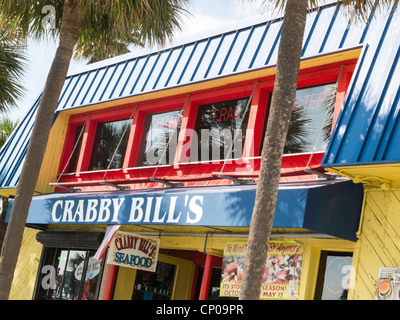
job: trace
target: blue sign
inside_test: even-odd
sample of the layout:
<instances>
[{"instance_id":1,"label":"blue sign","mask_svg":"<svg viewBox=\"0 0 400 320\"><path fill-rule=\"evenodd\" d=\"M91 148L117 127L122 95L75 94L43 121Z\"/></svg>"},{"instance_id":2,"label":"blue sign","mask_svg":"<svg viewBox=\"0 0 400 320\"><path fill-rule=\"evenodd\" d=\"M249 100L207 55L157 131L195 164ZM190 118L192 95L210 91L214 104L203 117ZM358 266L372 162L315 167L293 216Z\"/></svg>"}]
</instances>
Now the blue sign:
<instances>
[{"instance_id":1,"label":"blue sign","mask_svg":"<svg viewBox=\"0 0 400 320\"><path fill-rule=\"evenodd\" d=\"M217 227L249 227L255 201L256 185L245 185L243 186L228 186L163 189L153 189L137 191L127 191L80 193L56 193L33 197L29 211L27 224L112 225L116 224L125 225L161 225ZM282 187L279 191L273 227L278 228L306 228L317 231L326 230L331 233L337 233L337 229L349 228L347 221L353 219L350 226L353 239L357 230L362 200L362 189L350 182L345 183L313 184ZM10 200L7 216L9 215L12 205L12 200ZM336 223L337 227L332 226Z\"/></svg>"}]
</instances>

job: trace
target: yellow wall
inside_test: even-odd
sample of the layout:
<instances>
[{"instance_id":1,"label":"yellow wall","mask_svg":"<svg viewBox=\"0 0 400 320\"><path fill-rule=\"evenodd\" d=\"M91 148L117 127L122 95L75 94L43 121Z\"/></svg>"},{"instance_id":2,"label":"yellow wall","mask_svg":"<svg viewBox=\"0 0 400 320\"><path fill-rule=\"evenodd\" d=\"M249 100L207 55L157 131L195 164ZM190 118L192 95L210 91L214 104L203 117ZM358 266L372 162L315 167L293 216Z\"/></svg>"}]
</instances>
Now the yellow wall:
<instances>
[{"instance_id":1,"label":"yellow wall","mask_svg":"<svg viewBox=\"0 0 400 320\"><path fill-rule=\"evenodd\" d=\"M345 252L353 252L357 244L346 240L322 239L276 239L279 240L285 240L296 241L303 244L303 263L301 271L299 287L299 296L298 300L313 300L316 286L320 256L321 250ZM187 260L171 257L164 255L160 255L160 261L167 262L178 266L177 280L173 298L175 300L189 300L194 271L194 266L192 262ZM115 292L113 300L130 300L134 284L135 274L135 270L127 268L119 268ZM200 238L193 237L189 238L181 237L161 237L161 246L171 247L174 243L175 249L188 250L191 245L192 248L204 246L204 238ZM226 242L237 241L242 242L248 239L213 238L208 240L207 249L214 245L213 249L208 252L222 253Z\"/></svg>"},{"instance_id":2,"label":"yellow wall","mask_svg":"<svg viewBox=\"0 0 400 320\"><path fill-rule=\"evenodd\" d=\"M189 300L190 297L195 267L192 261L187 260L160 254L158 258L159 261L171 264L176 265L176 281L174 282L174 286L172 294L172 300ZM131 300L136 274L136 270L131 268L119 267L113 299L116 300Z\"/></svg>"},{"instance_id":3,"label":"yellow wall","mask_svg":"<svg viewBox=\"0 0 400 320\"><path fill-rule=\"evenodd\" d=\"M355 289L352 296L353 300L371 300L375 299L375 286L379 273L380 267L397 268L400 264L400 190L394 189L387 191L379 189L366 189L364 203L358 246L356 254L356 260L353 265L356 269L355 276Z\"/></svg>"},{"instance_id":4,"label":"yellow wall","mask_svg":"<svg viewBox=\"0 0 400 320\"><path fill-rule=\"evenodd\" d=\"M358 257L359 243L342 240L330 239L321 239L299 238L297 239L274 239L296 241L303 244L303 259L299 287L299 300L312 300L314 297L321 250L336 251L356 251ZM37 231L26 228L16 271L10 299L19 300L32 300L41 254L42 246L35 238ZM197 250L202 252L204 248L210 253L221 257L226 242L236 241L241 242L248 240L244 238L237 238L209 237L205 246L205 237L171 237L161 236L161 248L179 250ZM159 254L159 261L177 265L177 279L173 293L173 299L178 300L189 299L192 285L195 267L192 261L163 254ZM136 272L133 268L119 268L113 300L130 300L132 294ZM376 263L371 267L369 255L364 256L362 251L359 257L363 263L359 263L359 259L353 259L353 267L356 261L359 267L366 265L371 268L370 273L375 277L369 284L370 299L373 292L373 282L378 274L380 266L391 267L395 266L395 261L400 261L400 252L397 248L398 259L394 258L386 264ZM356 288L358 289L360 281L365 282L364 278L357 274L357 281ZM393 250L394 242L400 240L397 236L392 239L393 243L388 249ZM395 199L400 199L400 191L390 203L396 205ZM397 206L400 210L400 201ZM358 291L355 298L359 296ZM370 216L365 213L365 217Z\"/></svg>"},{"instance_id":5,"label":"yellow wall","mask_svg":"<svg viewBox=\"0 0 400 320\"><path fill-rule=\"evenodd\" d=\"M9 298L9 300L31 300L33 296L40 258L41 258L42 246L35 238L38 231L26 228L24 234L17 265L14 273L14 277L12 287Z\"/></svg>"}]
</instances>

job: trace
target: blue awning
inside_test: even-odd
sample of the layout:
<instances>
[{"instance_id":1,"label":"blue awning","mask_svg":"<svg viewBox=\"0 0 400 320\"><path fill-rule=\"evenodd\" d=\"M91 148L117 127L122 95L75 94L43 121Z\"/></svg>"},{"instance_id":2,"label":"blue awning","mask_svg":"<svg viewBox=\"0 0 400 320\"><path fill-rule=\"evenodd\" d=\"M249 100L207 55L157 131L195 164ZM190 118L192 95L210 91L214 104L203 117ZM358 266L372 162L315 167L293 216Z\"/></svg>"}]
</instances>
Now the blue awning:
<instances>
[{"instance_id":1,"label":"blue awning","mask_svg":"<svg viewBox=\"0 0 400 320\"><path fill-rule=\"evenodd\" d=\"M255 199L256 185L242 185L240 186L225 186L161 189L147 189L149 190L79 193L55 193L33 197L28 216L27 223L37 225L59 224L94 225L111 225L115 224L128 225L156 225L218 227L249 227ZM327 181L302 184L282 185L279 190L273 228L302 228L349 240L356 241L356 233L358 229L362 205L363 193L362 186L354 184L350 181L338 182ZM12 206L13 200L10 200L7 215L7 221Z\"/></svg>"}]
</instances>

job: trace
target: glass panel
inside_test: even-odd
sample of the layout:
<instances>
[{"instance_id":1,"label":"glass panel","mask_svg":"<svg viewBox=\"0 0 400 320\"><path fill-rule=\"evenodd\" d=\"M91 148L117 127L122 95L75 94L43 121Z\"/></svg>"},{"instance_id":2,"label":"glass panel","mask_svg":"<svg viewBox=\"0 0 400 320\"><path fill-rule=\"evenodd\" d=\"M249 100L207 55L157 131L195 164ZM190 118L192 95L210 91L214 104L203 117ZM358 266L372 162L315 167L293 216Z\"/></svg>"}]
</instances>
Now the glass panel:
<instances>
[{"instance_id":1,"label":"glass panel","mask_svg":"<svg viewBox=\"0 0 400 320\"><path fill-rule=\"evenodd\" d=\"M91 253L91 257L89 258L86 270L85 279L85 281L83 285L82 300L95 300L96 292L96 290L100 276L99 275L101 268L101 262L97 260L92 259L95 253ZM82 262L80 267L84 268L83 267L83 262Z\"/></svg>"},{"instance_id":2,"label":"glass panel","mask_svg":"<svg viewBox=\"0 0 400 320\"><path fill-rule=\"evenodd\" d=\"M306 88L298 90L296 100L294 107L284 150L285 154L313 152L315 144L316 146L316 151L325 151L330 137L332 124L333 113L336 97L336 84L330 84L321 86ZM326 122L323 121L327 115Z\"/></svg>"},{"instance_id":3,"label":"glass panel","mask_svg":"<svg viewBox=\"0 0 400 320\"><path fill-rule=\"evenodd\" d=\"M79 157L79 153L81 146L83 138L83 134L81 134L84 127L85 126L78 126L76 129L73 146L73 153L72 153L68 167L68 172L73 173L71 172L76 172L77 164ZM75 151L74 149L75 146Z\"/></svg>"},{"instance_id":4,"label":"glass panel","mask_svg":"<svg viewBox=\"0 0 400 320\"><path fill-rule=\"evenodd\" d=\"M66 249L46 248L42 269L39 273L39 279L37 283L37 293L35 299L40 300L93 300L97 299L102 272L102 262L97 260L92 259L96 251L94 250L87 251L83 250L70 250Z\"/></svg>"},{"instance_id":5,"label":"glass panel","mask_svg":"<svg viewBox=\"0 0 400 320\"><path fill-rule=\"evenodd\" d=\"M99 123L97 127L93 150L89 167L89 171L96 170L103 170L107 169L111 161L110 169L115 169L122 168L129 136L131 124L131 120L119 120L119 121ZM120 144L112 161L112 158L119 143Z\"/></svg>"},{"instance_id":6,"label":"glass panel","mask_svg":"<svg viewBox=\"0 0 400 320\"><path fill-rule=\"evenodd\" d=\"M352 254L343 252L332 252L322 251L321 255L319 271L315 297L316 300L347 300L347 296L350 285L350 274L352 266Z\"/></svg>"},{"instance_id":7,"label":"glass panel","mask_svg":"<svg viewBox=\"0 0 400 320\"><path fill-rule=\"evenodd\" d=\"M199 106L198 115L196 124L197 140L193 140L190 157L191 161L210 161L237 158L241 158L249 115L248 109L244 118L243 118L249 99L248 97L242 99L238 99L207 104ZM233 140L237 135L237 141ZM197 146L198 149L192 150Z\"/></svg>"},{"instance_id":8,"label":"glass panel","mask_svg":"<svg viewBox=\"0 0 400 320\"><path fill-rule=\"evenodd\" d=\"M79 295L79 288L81 280L83 270L83 266L82 262L84 262L86 255L86 251L72 250L70 251L62 250L59 257L60 263L59 267L57 271L57 279L59 279L57 286L59 288L60 296L59 296L61 300L77 300Z\"/></svg>"},{"instance_id":9,"label":"glass panel","mask_svg":"<svg viewBox=\"0 0 400 320\"><path fill-rule=\"evenodd\" d=\"M135 283L132 298L132 300L169 300L171 299L174 281L176 266L168 263L158 262L156 270L154 273L141 270L137 270Z\"/></svg>"},{"instance_id":10,"label":"glass panel","mask_svg":"<svg viewBox=\"0 0 400 320\"><path fill-rule=\"evenodd\" d=\"M142 142L141 157L139 160L139 166L148 166L160 164L173 164L177 144L177 139L181 125L182 116L179 110L169 112L147 115L145 123L145 132L144 139Z\"/></svg>"}]
</instances>

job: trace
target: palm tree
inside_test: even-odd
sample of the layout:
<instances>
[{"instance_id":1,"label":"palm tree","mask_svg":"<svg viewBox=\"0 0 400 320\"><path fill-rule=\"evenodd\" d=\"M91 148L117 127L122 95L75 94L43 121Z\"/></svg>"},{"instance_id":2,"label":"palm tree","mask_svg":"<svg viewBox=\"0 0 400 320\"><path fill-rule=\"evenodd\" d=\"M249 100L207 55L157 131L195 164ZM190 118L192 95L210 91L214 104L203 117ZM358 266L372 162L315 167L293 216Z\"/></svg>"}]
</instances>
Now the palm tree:
<instances>
[{"instance_id":1,"label":"palm tree","mask_svg":"<svg viewBox=\"0 0 400 320\"><path fill-rule=\"evenodd\" d=\"M19 121L11 120L13 119L4 118L0 120L0 148L4 145L8 138L10 136L17 125ZM0 248L2 244L4 236L6 231L7 225L5 222L5 218L7 210L8 204L8 198L4 197L5 198L0 198L0 201L2 201L2 207L0 213Z\"/></svg>"},{"instance_id":2,"label":"palm tree","mask_svg":"<svg viewBox=\"0 0 400 320\"><path fill-rule=\"evenodd\" d=\"M21 28L23 37L30 36L34 38L51 37L58 37L59 43L42 95L17 189L0 257L0 300L8 299L30 204L36 185L54 115L58 101L75 47L87 43L92 43L107 38L107 34L119 35L137 32L139 41L151 45L164 42L180 25L180 18L184 11L183 6L189 0L142 0L138 1L130 0L2 0L0 4L0 22L11 28L16 27ZM51 5L55 10L51 28L44 28L42 10L45 5Z\"/></svg>"},{"instance_id":3,"label":"palm tree","mask_svg":"<svg viewBox=\"0 0 400 320\"><path fill-rule=\"evenodd\" d=\"M297 83L308 5L316 5L318 0L275 0L276 6L280 8L285 8L280 44L278 53L275 84L261 158L261 164L259 178L249 234L245 269L239 299L244 300L258 300L260 296L260 291L269 241L273 223L278 191L283 151L296 95ZM384 0L380 1L364 0L343 0L342 3L351 13L356 7L357 17L366 19L366 11L375 10L377 6L383 9L388 8L393 4L397 4L399 0Z\"/></svg>"},{"instance_id":4,"label":"palm tree","mask_svg":"<svg viewBox=\"0 0 400 320\"><path fill-rule=\"evenodd\" d=\"M19 82L23 74L25 63L25 58L21 51L22 47L18 39L18 29L16 32L12 32L0 24L0 111L4 112L16 107L16 101L23 96L23 89Z\"/></svg>"},{"instance_id":5,"label":"palm tree","mask_svg":"<svg viewBox=\"0 0 400 320\"><path fill-rule=\"evenodd\" d=\"M16 101L23 96L23 89L19 82L19 81L22 76L25 63L25 58L21 51L22 47L18 40L18 33L12 32L3 26L0 26L0 112L7 112L16 107ZM0 122L0 148L2 147L16 126L18 122L4 117ZM8 202L8 198L2 198L2 209L0 213L0 248L2 244L7 225L5 222L5 218Z\"/></svg>"},{"instance_id":6,"label":"palm tree","mask_svg":"<svg viewBox=\"0 0 400 320\"><path fill-rule=\"evenodd\" d=\"M19 122L19 120L14 120L7 118L2 118L0 121L0 148L3 146L18 124Z\"/></svg>"},{"instance_id":7,"label":"palm tree","mask_svg":"<svg viewBox=\"0 0 400 320\"><path fill-rule=\"evenodd\" d=\"M130 33L122 34L116 29L117 34L107 33L104 38L98 39L94 39L91 41L80 42L76 45L74 55L74 60L88 60L88 64L94 63L102 60L114 57L120 55L125 54L130 52L129 47L131 45L137 45L143 48L144 44L139 40L140 38L138 32L134 30Z\"/></svg>"}]
</instances>

